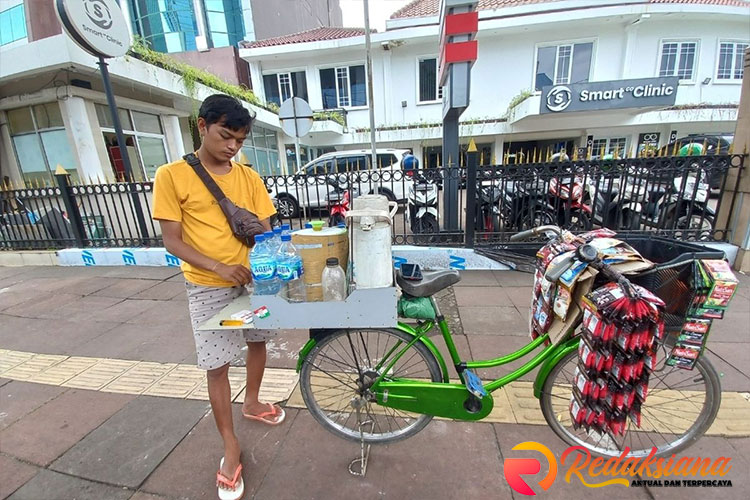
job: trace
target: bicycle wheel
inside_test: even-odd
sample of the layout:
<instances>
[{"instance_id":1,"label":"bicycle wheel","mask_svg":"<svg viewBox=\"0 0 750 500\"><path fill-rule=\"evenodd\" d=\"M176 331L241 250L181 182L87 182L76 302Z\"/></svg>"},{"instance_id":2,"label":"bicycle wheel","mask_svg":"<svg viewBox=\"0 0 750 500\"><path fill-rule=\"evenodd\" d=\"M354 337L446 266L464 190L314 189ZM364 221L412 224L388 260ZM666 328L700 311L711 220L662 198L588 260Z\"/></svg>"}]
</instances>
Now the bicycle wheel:
<instances>
[{"instance_id":1,"label":"bicycle wheel","mask_svg":"<svg viewBox=\"0 0 750 500\"><path fill-rule=\"evenodd\" d=\"M355 441L360 441L360 431L357 412L359 406L361 420L367 422L363 427L365 442L376 444L391 443L414 435L427 425L433 416L412 413L379 405L370 388L381 373L412 339L410 335L395 329L359 329L336 331L324 337L311 351L306 358L300 374L300 383L302 396L313 417L325 428L340 437ZM397 378L438 382L442 380L441 370L435 357L421 342L417 342L404 354L388 372L386 379L391 380Z\"/></svg>"},{"instance_id":2,"label":"bicycle wheel","mask_svg":"<svg viewBox=\"0 0 750 500\"><path fill-rule=\"evenodd\" d=\"M639 457L647 456L655 446L657 450L656 456L667 456L685 449L701 437L709 429L715 418L721 402L721 389L718 375L706 356L701 356L692 372L665 365L667 353L663 346L659 353L661 362L657 370L651 374L647 399L641 409L641 428L636 427L628 418L627 430L624 436L614 439L610 435L587 432L584 427L574 430L569 411L571 384L578 358L577 350L569 353L553 368L543 387L540 403L546 421L557 435L571 446L584 446L594 454L605 457L620 456L625 447L631 448L628 456Z\"/></svg>"}]
</instances>

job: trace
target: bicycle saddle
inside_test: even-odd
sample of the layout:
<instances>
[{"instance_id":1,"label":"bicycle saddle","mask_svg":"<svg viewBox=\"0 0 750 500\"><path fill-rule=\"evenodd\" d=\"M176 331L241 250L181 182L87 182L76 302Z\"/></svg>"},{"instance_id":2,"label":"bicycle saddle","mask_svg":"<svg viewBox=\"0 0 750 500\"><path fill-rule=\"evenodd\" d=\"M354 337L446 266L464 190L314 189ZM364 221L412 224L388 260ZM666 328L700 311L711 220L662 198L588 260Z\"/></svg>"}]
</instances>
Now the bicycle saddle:
<instances>
[{"instance_id":1,"label":"bicycle saddle","mask_svg":"<svg viewBox=\"0 0 750 500\"><path fill-rule=\"evenodd\" d=\"M459 272L455 270L446 270L427 272L422 273L423 278L419 281L412 281L404 279L399 269L396 277L396 281L405 294L415 297L428 297L446 288L459 282L461 278Z\"/></svg>"}]
</instances>

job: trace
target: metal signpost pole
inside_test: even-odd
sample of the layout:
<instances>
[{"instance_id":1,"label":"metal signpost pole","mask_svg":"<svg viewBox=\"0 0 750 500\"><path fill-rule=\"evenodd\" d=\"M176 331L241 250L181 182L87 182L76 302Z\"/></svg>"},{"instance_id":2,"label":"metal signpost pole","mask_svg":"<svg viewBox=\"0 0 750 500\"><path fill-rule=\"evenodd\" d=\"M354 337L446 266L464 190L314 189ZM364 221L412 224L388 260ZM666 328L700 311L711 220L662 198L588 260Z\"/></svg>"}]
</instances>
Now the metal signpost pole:
<instances>
[{"instance_id":1,"label":"metal signpost pole","mask_svg":"<svg viewBox=\"0 0 750 500\"><path fill-rule=\"evenodd\" d=\"M278 114L284 133L295 138L295 150L297 169L301 168L300 138L305 135L311 130L313 122L313 113L308 103L299 97L290 97L281 104ZM307 195L307 189L303 189L300 206L305 220L307 219L307 205L309 200L304 197Z\"/></svg>"},{"instance_id":2,"label":"metal signpost pole","mask_svg":"<svg viewBox=\"0 0 750 500\"><path fill-rule=\"evenodd\" d=\"M300 136L296 117L298 116L297 108L296 103L294 99L292 99L292 104L293 114L295 118L293 121L294 125L295 149L296 165L298 171L301 166L300 143L299 136Z\"/></svg>"},{"instance_id":3,"label":"metal signpost pole","mask_svg":"<svg viewBox=\"0 0 750 500\"><path fill-rule=\"evenodd\" d=\"M477 43L475 37L478 27L477 0L442 0L440 11L439 85L444 86L443 105L443 127L442 154L445 177L443 185L444 208L443 225L445 230L455 232L460 228L459 205L459 198L461 153L459 147L459 118L469 104L471 68L477 56ZM468 219L474 215L467 213L467 226L473 222Z\"/></svg>"},{"instance_id":4,"label":"metal signpost pole","mask_svg":"<svg viewBox=\"0 0 750 500\"><path fill-rule=\"evenodd\" d=\"M106 97L114 127L116 135L116 139L124 166L125 174L125 181L132 182L135 180L130 162L129 155L123 133L120 119L111 85L110 76L108 70L108 65L103 57L99 57L98 65L100 69Z\"/></svg>"},{"instance_id":5,"label":"metal signpost pole","mask_svg":"<svg viewBox=\"0 0 750 500\"><path fill-rule=\"evenodd\" d=\"M131 43L129 28L119 5L115 0L97 0L97 2L82 2L78 0L55 0L56 13L63 28L70 38L85 51L97 58L101 73L106 96L116 134L117 141L125 171L125 181L131 183L135 181L118 113L107 65L105 59L126 55ZM138 225L141 242L147 243L149 235L138 192L132 183L129 188Z\"/></svg>"},{"instance_id":6,"label":"metal signpost pole","mask_svg":"<svg viewBox=\"0 0 750 500\"><path fill-rule=\"evenodd\" d=\"M466 167L467 171L466 198L465 242L466 248L474 248L475 236L475 231L477 194L481 191L477 189L477 165L478 155L476 145L472 137L467 150L467 162Z\"/></svg>"},{"instance_id":7,"label":"metal signpost pole","mask_svg":"<svg viewBox=\"0 0 750 500\"><path fill-rule=\"evenodd\" d=\"M103 57L99 57L99 64L106 96L112 118L119 150L124 165L125 173L125 182L130 183L135 182L125 140L112 88L109 74L107 64ZM149 235L145 217L137 190L131 190L131 197L142 243L146 245Z\"/></svg>"},{"instance_id":8,"label":"metal signpost pole","mask_svg":"<svg viewBox=\"0 0 750 500\"><path fill-rule=\"evenodd\" d=\"M377 168L376 137L374 110L373 81L372 72L371 41L370 34L369 11L369 0L364 0L364 15L365 33L366 51L367 73L368 89L369 111L370 133L372 163L370 168Z\"/></svg>"}]
</instances>

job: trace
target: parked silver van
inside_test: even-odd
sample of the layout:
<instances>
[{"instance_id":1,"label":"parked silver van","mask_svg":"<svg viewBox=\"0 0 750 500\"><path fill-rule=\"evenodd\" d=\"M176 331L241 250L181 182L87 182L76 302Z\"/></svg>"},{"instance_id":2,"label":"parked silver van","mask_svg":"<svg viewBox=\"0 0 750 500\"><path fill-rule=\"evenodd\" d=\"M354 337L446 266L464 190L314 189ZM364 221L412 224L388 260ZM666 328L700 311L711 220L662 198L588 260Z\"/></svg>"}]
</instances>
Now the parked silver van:
<instances>
[{"instance_id":1,"label":"parked silver van","mask_svg":"<svg viewBox=\"0 0 750 500\"><path fill-rule=\"evenodd\" d=\"M360 174L351 177L357 190L362 194L375 193L382 194L392 201L404 201L412 178L405 178L401 172L401 160L408 150L387 148L377 150L377 166L372 167L371 150L353 150L332 152L324 154L297 170L295 181L288 177L286 184L279 182L270 189L277 201L279 215L283 218L297 217L302 206L309 208L324 208L328 206L328 198L334 189L327 181L329 174Z\"/></svg>"}]
</instances>

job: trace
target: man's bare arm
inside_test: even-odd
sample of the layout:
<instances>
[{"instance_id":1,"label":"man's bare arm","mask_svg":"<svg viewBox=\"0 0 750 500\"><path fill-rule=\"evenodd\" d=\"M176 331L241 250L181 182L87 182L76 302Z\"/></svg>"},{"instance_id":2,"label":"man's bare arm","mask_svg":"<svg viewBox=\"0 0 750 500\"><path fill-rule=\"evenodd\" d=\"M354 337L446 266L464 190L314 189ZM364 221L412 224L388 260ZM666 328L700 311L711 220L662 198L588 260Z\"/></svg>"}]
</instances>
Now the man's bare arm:
<instances>
[{"instance_id":1,"label":"man's bare arm","mask_svg":"<svg viewBox=\"0 0 750 500\"><path fill-rule=\"evenodd\" d=\"M190 264L216 273L224 279L239 285L249 284L252 280L250 272L247 268L241 265L226 265L201 253L186 243L182 238L182 223L175 221L159 220L165 247L171 254ZM267 219L260 222L265 227L270 228L270 221Z\"/></svg>"}]
</instances>

